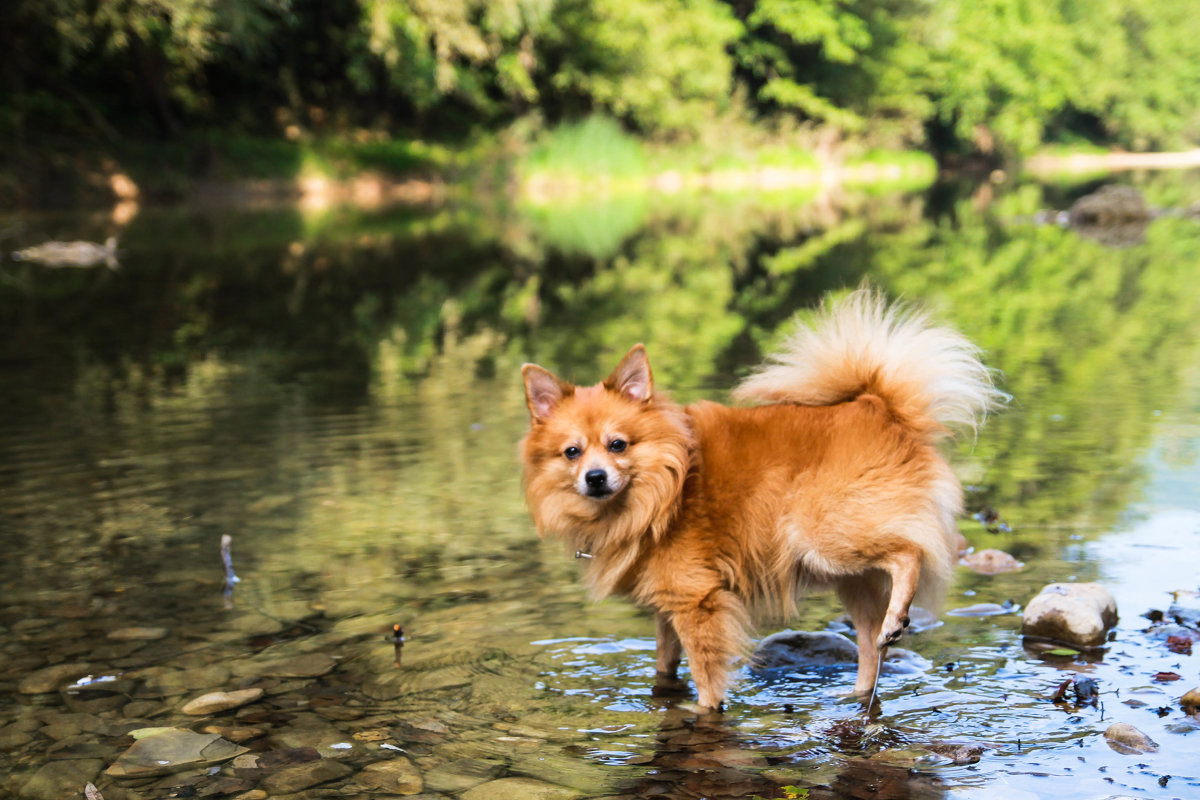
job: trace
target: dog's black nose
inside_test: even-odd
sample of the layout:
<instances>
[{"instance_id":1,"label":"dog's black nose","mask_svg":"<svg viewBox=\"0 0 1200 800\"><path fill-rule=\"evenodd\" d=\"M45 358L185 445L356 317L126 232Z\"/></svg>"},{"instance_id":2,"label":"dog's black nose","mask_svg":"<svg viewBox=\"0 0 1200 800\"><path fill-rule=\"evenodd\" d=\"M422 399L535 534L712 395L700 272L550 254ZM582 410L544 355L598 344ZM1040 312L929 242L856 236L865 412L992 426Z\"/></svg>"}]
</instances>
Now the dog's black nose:
<instances>
[{"instance_id":1,"label":"dog's black nose","mask_svg":"<svg viewBox=\"0 0 1200 800\"><path fill-rule=\"evenodd\" d=\"M607 482L607 474L605 470L601 469L593 469L585 473L585 481L588 487L593 488L597 488L604 487Z\"/></svg>"}]
</instances>

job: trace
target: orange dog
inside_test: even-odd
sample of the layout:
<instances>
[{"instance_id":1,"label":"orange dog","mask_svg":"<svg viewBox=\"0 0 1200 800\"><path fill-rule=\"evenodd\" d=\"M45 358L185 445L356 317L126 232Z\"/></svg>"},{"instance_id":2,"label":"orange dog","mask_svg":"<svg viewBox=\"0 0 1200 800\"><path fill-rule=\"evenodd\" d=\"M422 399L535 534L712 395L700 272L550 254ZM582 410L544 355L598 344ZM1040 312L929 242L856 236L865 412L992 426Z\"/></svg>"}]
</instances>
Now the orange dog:
<instances>
[{"instance_id":1,"label":"orange dog","mask_svg":"<svg viewBox=\"0 0 1200 800\"><path fill-rule=\"evenodd\" d=\"M859 660L855 691L862 697L874 690L881 654L906 630L912 599L936 602L954 563L955 518L962 508L962 488L937 446L953 426L973 428L1000 397L973 344L951 329L931 326L925 316L887 305L877 294L863 288L824 312L816 326L801 329L767 365L740 385L734 396L765 405L732 408L705 401L682 408L656 395L644 346L635 345L603 383L585 387L564 382L536 364L522 368L532 426L522 444L526 497L539 533L564 536L575 549L591 555L586 576L597 599L617 592L656 612L658 673L673 677L685 649L702 709L717 709L725 698L729 662L747 640L747 626L753 618L788 616L806 589L832 585L846 606L858 632Z\"/></svg>"}]
</instances>

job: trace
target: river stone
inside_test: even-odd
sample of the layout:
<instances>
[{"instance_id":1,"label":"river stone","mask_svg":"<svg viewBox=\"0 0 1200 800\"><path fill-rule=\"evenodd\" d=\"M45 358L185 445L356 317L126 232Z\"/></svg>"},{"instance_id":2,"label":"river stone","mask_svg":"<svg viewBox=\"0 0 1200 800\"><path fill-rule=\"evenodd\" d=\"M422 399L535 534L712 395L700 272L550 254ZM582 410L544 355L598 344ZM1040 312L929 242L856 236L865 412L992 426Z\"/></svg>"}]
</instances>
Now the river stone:
<instances>
[{"instance_id":1,"label":"river stone","mask_svg":"<svg viewBox=\"0 0 1200 800\"><path fill-rule=\"evenodd\" d=\"M167 637L168 631L166 628L158 627L128 627L115 630L107 634L107 638L120 641L153 641Z\"/></svg>"},{"instance_id":2,"label":"river stone","mask_svg":"<svg viewBox=\"0 0 1200 800\"><path fill-rule=\"evenodd\" d=\"M258 666L261 675L285 678L312 678L321 676L332 670L338 662L330 656L320 653L311 653Z\"/></svg>"},{"instance_id":3,"label":"river stone","mask_svg":"<svg viewBox=\"0 0 1200 800\"><path fill-rule=\"evenodd\" d=\"M33 737L28 733L10 725L10 726L0 729L0 751L8 751L17 749L32 741Z\"/></svg>"},{"instance_id":4,"label":"river stone","mask_svg":"<svg viewBox=\"0 0 1200 800\"><path fill-rule=\"evenodd\" d=\"M1108 631L1116 624L1118 618L1116 604L1108 590L1098 583L1055 583L1047 586L1029 602L1024 614L1022 633L1027 638L1060 642L1083 648L1097 648L1105 643Z\"/></svg>"},{"instance_id":5,"label":"river stone","mask_svg":"<svg viewBox=\"0 0 1200 800\"><path fill-rule=\"evenodd\" d=\"M23 785L20 797L32 800L57 800L61 798L81 796L83 785L93 781L104 765L103 759L67 759L47 762Z\"/></svg>"},{"instance_id":6,"label":"river stone","mask_svg":"<svg viewBox=\"0 0 1200 800\"><path fill-rule=\"evenodd\" d=\"M514 777L507 777L481 784L462 793L461 800L574 800L583 796L582 792L528 778Z\"/></svg>"},{"instance_id":7,"label":"river stone","mask_svg":"<svg viewBox=\"0 0 1200 800\"><path fill-rule=\"evenodd\" d=\"M500 765L479 759L465 758L435 767L427 772L424 777L426 788L434 791L450 793L460 792L478 785L497 775L501 769Z\"/></svg>"},{"instance_id":8,"label":"river stone","mask_svg":"<svg viewBox=\"0 0 1200 800\"><path fill-rule=\"evenodd\" d=\"M1197 714L1200 710L1200 687L1197 687L1184 694L1180 700L1180 704L1189 714Z\"/></svg>"},{"instance_id":9,"label":"river stone","mask_svg":"<svg viewBox=\"0 0 1200 800\"><path fill-rule=\"evenodd\" d=\"M351 768L337 761L322 758L318 760L301 764L281 770L266 777L260 786L270 795L287 794L300 791L324 783L345 777L353 772Z\"/></svg>"},{"instance_id":10,"label":"river stone","mask_svg":"<svg viewBox=\"0 0 1200 800\"><path fill-rule=\"evenodd\" d=\"M353 782L356 787L367 791L388 794L411 795L423 792L424 784L418 769L405 757L397 757L391 759L370 764L363 768L355 777Z\"/></svg>"},{"instance_id":11,"label":"river stone","mask_svg":"<svg viewBox=\"0 0 1200 800\"><path fill-rule=\"evenodd\" d=\"M93 665L80 662L56 665L38 670L28 675L19 682L18 689L22 694L37 694L55 691L94 671Z\"/></svg>"},{"instance_id":12,"label":"river stone","mask_svg":"<svg viewBox=\"0 0 1200 800\"><path fill-rule=\"evenodd\" d=\"M240 744L262 736L267 732L266 728L251 726L206 725L201 731L207 733L214 733L229 741Z\"/></svg>"},{"instance_id":13,"label":"river stone","mask_svg":"<svg viewBox=\"0 0 1200 800\"><path fill-rule=\"evenodd\" d=\"M137 694L138 698L177 696L192 691L206 689L228 683L230 676L230 669L222 664L211 664L204 666L186 669L150 668L141 673L145 683Z\"/></svg>"},{"instance_id":14,"label":"river stone","mask_svg":"<svg viewBox=\"0 0 1200 800\"><path fill-rule=\"evenodd\" d=\"M111 777L130 778L168 774L189 768L204 767L223 762L247 752L247 748L236 745L215 734L202 734L183 729L172 728L139 739L129 748L105 771Z\"/></svg>"},{"instance_id":15,"label":"river stone","mask_svg":"<svg viewBox=\"0 0 1200 800\"><path fill-rule=\"evenodd\" d=\"M992 603L979 603L955 608L945 612L948 616L968 618L980 618L1010 614L1019 609L1015 606Z\"/></svg>"},{"instance_id":16,"label":"river stone","mask_svg":"<svg viewBox=\"0 0 1200 800\"><path fill-rule=\"evenodd\" d=\"M250 688L231 692L213 692L202 695L190 701L181 708L182 713L195 716L202 716L212 714L239 707L258 700L263 694L263 688Z\"/></svg>"},{"instance_id":17,"label":"river stone","mask_svg":"<svg viewBox=\"0 0 1200 800\"><path fill-rule=\"evenodd\" d=\"M1107 728L1104 734L1111 748L1123 754L1138 754L1156 752L1159 748L1158 744L1134 726L1127 723L1114 723Z\"/></svg>"},{"instance_id":18,"label":"river stone","mask_svg":"<svg viewBox=\"0 0 1200 800\"><path fill-rule=\"evenodd\" d=\"M986 549L974 552L960 558L960 563L973 571L982 574L997 574L1016 571L1024 567L1024 563L1019 561L1011 555L996 549Z\"/></svg>"},{"instance_id":19,"label":"river stone","mask_svg":"<svg viewBox=\"0 0 1200 800\"><path fill-rule=\"evenodd\" d=\"M858 647L852 640L842 634L830 632L809 632L785 630L764 638L751 656L752 670L758 672L835 667L852 667L857 665ZM932 666L927 660L913 652L902 648L890 647L882 668L882 674L912 674L926 671Z\"/></svg>"}]
</instances>

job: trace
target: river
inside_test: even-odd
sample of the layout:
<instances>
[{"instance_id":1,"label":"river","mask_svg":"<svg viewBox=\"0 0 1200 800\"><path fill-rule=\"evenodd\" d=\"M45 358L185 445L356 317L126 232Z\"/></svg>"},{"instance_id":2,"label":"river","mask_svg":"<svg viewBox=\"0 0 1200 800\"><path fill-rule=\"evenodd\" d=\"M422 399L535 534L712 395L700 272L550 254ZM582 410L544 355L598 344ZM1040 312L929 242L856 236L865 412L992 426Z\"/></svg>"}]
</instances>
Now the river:
<instances>
[{"instance_id":1,"label":"river","mask_svg":"<svg viewBox=\"0 0 1200 800\"><path fill-rule=\"evenodd\" d=\"M1164 213L1114 246L1033 218L1108 181L1075 184L937 185L916 193L585 197L537 207L144 207L116 222L107 212L7 215L0 275L0 587L0 795L37 798L80 797L88 781L108 800L198 796L664 798L1011 798L1197 797L1199 724L1178 703L1200 680L1197 656L1172 651L1144 615L1200 590L1200 220ZM657 383L679 400L720 399L806 308L865 281L925 307L978 342L1013 402L953 453L969 496L961 530L973 548L1000 548L1026 564L1020 571L988 576L959 568L945 608L1012 601L1017 611L991 616L940 615L940 625L905 638L923 669L881 680L882 716L867 721L844 696L854 681L850 667L764 677L740 668L724 715L697 718L689 696L655 696L653 620L621 600L589 603L569 552L536 536L523 505L515 448L528 422L518 370L529 360L581 381L597 380L635 341L647 344ZM1113 641L1100 655L1052 656L1022 646L1020 609L1048 582L1097 580L1112 591L1121 616ZM239 747L137 774L115 777L112 768L147 727L217 734ZM118 267L50 268L8 254L46 239L102 240L118 234ZM1200 199L1200 174L1121 174L1159 208L1183 209ZM1161 747L1134 757L1113 751L1102 734L1113 721L1135 724ZM257 699L231 710L189 716L181 706L205 692L249 690ZM1058 685L1074 675L1095 678L1101 695L1095 707L1051 702ZM789 626L808 631L837 626L838 607L817 595ZM1005 523L987 525L969 515L989 508ZM395 624L406 632L400 665L391 633ZM227 585L221 537L239 582Z\"/></svg>"}]
</instances>

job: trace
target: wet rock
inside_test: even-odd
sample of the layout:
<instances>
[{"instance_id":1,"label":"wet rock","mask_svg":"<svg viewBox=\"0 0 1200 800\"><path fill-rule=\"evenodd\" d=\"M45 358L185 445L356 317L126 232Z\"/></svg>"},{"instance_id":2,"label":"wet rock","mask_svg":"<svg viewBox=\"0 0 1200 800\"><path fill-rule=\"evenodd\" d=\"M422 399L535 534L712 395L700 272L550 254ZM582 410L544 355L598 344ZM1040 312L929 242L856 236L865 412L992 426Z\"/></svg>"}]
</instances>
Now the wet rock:
<instances>
[{"instance_id":1,"label":"wet rock","mask_svg":"<svg viewBox=\"0 0 1200 800\"><path fill-rule=\"evenodd\" d=\"M770 635L761 641L751 657L752 669L759 670L792 669L799 667L816 667L840 665L857 662L858 646L845 635L823 632L808 632L787 630Z\"/></svg>"},{"instance_id":2,"label":"wet rock","mask_svg":"<svg viewBox=\"0 0 1200 800\"><path fill-rule=\"evenodd\" d=\"M976 743L944 742L933 742L928 745L929 751L946 758L956 765L976 764L987 749L995 749L995 745L987 745Z\"/></svg>"},{"instance_id":3,"label":"wet rock","mask_svg":"<svg viewBox=\"0 0 1200 800\"><path fill-rule=\"evenodd\" d=\"M128 718L142 719L150 716L163 708L162 704L156 701L134 701L128 703L122 707L122 715Z\"/></svg>"},{"instance_id":4,"label":"wet rock","mask_svg":"<svg viewBox=\"0 0 1200 800\"><path fill-rule=\"evenodd\" d=\"M22 788L20 797L32 800L59 800L66 797L76 797L80 795L84 785L94 780L104 764L103 759L68 759L48 762L38 769Z\"/></svg>"},{"instance_id":5,"label":"wet rock","mask_svg":"<svg viewBox=\"0 0 1200 800\"><path fill-rule=\"evenodd\" d=\"M1105 643L1108 631L1116 624L1118 618L1116 604L1108 590L1098 583L1049 584L1030 602L1025 610L1022 632L1026 638L1060 642L1083 648L1097 648Z\"/></svg>"},{"instance_id":6,"label":"wet rock","mask_svg":"<svg viewBox=\"0 0 1200 800\"><path fill-rule=\"evenodd\" d=\"M348 776L354 772L351 768L339 762L328 759L321 759L283 769L266 777L260 787L270 795L293 793Z\"/></svg>"},{"instance_id":7,"label":"wet rock","mask_svg":"<svg viewBox=\"0 0 1200 800\"><path fill-rule=\"evenodd\" d=\"M230 669L222 664L212 664L200 667L185 669L173 669L156 667L141 671L134 676L144 678L143 687L135 694L139 698L162 697L172 697L192 691L201 690L225 684L230 680Z\"/></svg>"},{"instance_id":8,"label":"wet rock","mask_svg":"<svg viewBox=\"0 0 1200 800\"><path fill-rule=\"evenodd\" d=\"M405 758L398 757L389 760L372 763L363 768L355 777L353 783L356 787L368 791L388 794L411 795L423 792L424 784L418 768Z\"/></svg>"},{"instance_id":9,"label":"wet rock","mask_svg":"<svg viewBox=\"0 0 1200 800\"><path fill-rule=\"evenodd\" d=\"M1125 723L1114 723L1107 728L1104 734L1111 748L1123 754L1138 754L1156 752L1160 747L1145 734L1132 725Z\"/></svg>"},{"instance_id":10,"label":"wet rock","mask_svg":"<svg viewBox=\"0 0 1200 800\"><path fill-rule=\"evenodd\" d=\"M457 793L474 787L496 776L501 770L500 765L479 759L465 758L435 767L427 772L424 777L426 788L437 792Z\"/></svg>"},{"instance_id":11,"label":"wet rock","mask_svg":"<svg viewBox=\"0 0 1200 800\"><path fill-rule=\"evenodd\" d=\"M131 679L109 675L95 677L87 676L61 689L61 694L64 702L71 711L94 715L98 713L122 707L129 702L129 695L137 683Z\"/></svg>"},{"instance_id":12,"label":"wet rock","mask_svg":"<svg viewBox=\"0 0 1200 800\"><path fill-rule=\"evenodd\" d=\"M230 692L213 692L202 695L185 704L180 710L185 714L199 716L214 714L251 703L261 698L263 694L262 688L252 688Z\"/></svg>"},{"instance_id":13,"label":"wet rock","mask_svg":"<svg viewBox=\"0 0 1200 800\"><path fill-rule=\"evenodd\" d=\"M28 733L10 725L4 728L0 728L0 751L9 751L17 749L32 741L33 737Z\"/></svg>"},{"instance_id":14,"label":"wet rock","mask_svg":"<svg viewBox=\"0 0 1200 800\"><path fill-rule=\"evenodd\" d=\"M312 678L322 676L329 672L337 665L337 661L330 656L319 653L311 653L267 664L259 665L258 670L262 675L286 678Z\"/></svg>"},{"instance_id":15,"label":"wet rock","mask_svg":"<svg viewBox=\"0 0 1200 800\"><path fill-rule=\"evenodd\" d=\"M253 726L236 726L208 725L203 728L201 732L214 733L229 741L240 744L262 736L266 733L266 729Z\"/></svg>"},{"instance_id":16,"label":"wet rock","mask_svg":"<svg viewBox=\"0 0 1200 800\"><path fill-rule=\"evenodd\" d=\"M462 800L574 800L584 795L575 790L527 778L509 777L487 782L466 791L461 795Z\"/></svg>"},{"instance_id":17,"label":"wet rock","mask_svg":"<svg viewBox=\"0 0 1200 800\"><path fill-rule=\"evenodd\" d=\"M1200 593L1188 590L1173 591L1173 601L1166 613L1166 618L1195 631L1200 631Z\"/></svg>"},{"instance_id":18,"label":"wet rock","mask_svg":"<svg viewBox=\"0 0 1200 800\"><path fill-rule=\"evenodd\" d=\"M1024 567L1024 563L1019 561L1011 555L996 549L985 549L967 554L960 559L960 563L975 572L982 574L997 574L1017 571Z\"/></svg>"},{"instance_id":19,"label":"wet rock","mask_svg":"<svg viewBox=\"0 0 1200 800\"><path fill-rule=\"evenodd\" d=\"M1010 603L1001 604L991 603L978 603L967 606L956 608L946 612L949 616L973 618L995 616L1013 613L1020 608Z\"/></svg>"},{"instance_id":20,"label":"wet rock","mask_svg":"<svg viewBox=\"0 0 1200 800\"><path fill-rule=\"evenodd\" d=\"M167 637L168 631L166 628L158 627L128 627L115 630L107 634L107 638L119 641L153 641Z\"/></svg>"},{"instance_id":21,"label":"wet rock","mask_svg":"<svg viewBox=\"0 0 1200 800\"><path fill-rule=\"evenodd\" d=\"M816 669L832 667L849 667L857 665L858 647L852 640L841 634L829 632L808 632L785 630L764 638L751 656L751 669L757 672L768 672L776 670ZM902 648L890 647L883 664L882 674L913 674L926 671L931 666L930 662L913 652Z\"/></svg>"},{"instance_id":22,"label":"wet rock","mask_svg":"<svg viewBox=\"0 0 1200 800\"><path fill-rule=\"evenodd\" d=\"M247 752L247 748L231 743L214 734L201 734L188 730L172 728L138 740L127 750L105 771L108 776L123 778L132 778L167 774L194 767L204 767L224 762Z\"/></svg>"},{"instance_id":23,"label":"wet rock","mask_svg":"<svg viewBox=\"0 0 1200 800\"><path fill-rule=\"evenodd\" d=\"M1180 700L1180 704L1187 713L1194 715L1200 714L1200 686L1189 691L1182 696Z\"/></svg>"},{"instance_id":24,"label":"wet rock","mask_svg":"<svg viewBox=\"0 0 1200 800\"><path fill-rule=\"evenodd\" d=\"M1139 190L1129 186L1109 185L1101 187L1094 192L1076 200L1069 209L1069 217L1071 225L1076 227L1095 226L1108 226L1134 222L1143 222L1151 218L1151 212Z\"/></svg>"},{"instance_id":25,"label":"wet rock","mask_svg":"<svg viewBox=\"0 0 1200 800\"><path fill-rule=\"evenodd\" d=\"M82 729L68 723L58 723L45 726L41 729L41 733L47 737L56 741L61 741L80 734Z\"/></svg>"},{"instance_id":26,"label":"wet rock","mask_svg":"<svg viewBox=\"0 0 1200 800\"><path fill-rule=\"evenodd\" d=\"M267 792L260 789L254 789L234 797L233 800L266 800L269 796Z\"/></svg>"},{"instance_id":27,"label":"wet rock","mask_svg":"<svg viewBox=\"0 0 1200 800\"><path fill-rule=\"evenodd\" d=\"M56 665L38 670L28 675L19 682L18 691L23 694L41 694L55 691L94 671L94 666L87 663L79 662Z\"/></svg>"}]
</instances>

